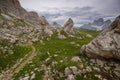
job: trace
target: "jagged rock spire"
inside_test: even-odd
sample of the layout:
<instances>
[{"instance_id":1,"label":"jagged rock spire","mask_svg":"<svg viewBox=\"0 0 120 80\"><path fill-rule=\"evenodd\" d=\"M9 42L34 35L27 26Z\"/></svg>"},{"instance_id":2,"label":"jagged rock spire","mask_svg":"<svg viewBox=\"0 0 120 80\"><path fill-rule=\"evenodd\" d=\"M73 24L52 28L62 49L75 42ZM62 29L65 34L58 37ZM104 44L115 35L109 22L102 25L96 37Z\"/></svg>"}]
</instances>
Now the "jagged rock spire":
<instances>
[{"instance_id":1,"label":"jagged rock spire","mask_svg":"<svg viewBox=\"0 0 120 80\"><path fill-rule=\"evenodd\" d=\"M72 19L70 18L69 18L63 27L64 31L68 33L73 33L74 32L73 29L74 23Z\"/></svg>"}]
</instances>

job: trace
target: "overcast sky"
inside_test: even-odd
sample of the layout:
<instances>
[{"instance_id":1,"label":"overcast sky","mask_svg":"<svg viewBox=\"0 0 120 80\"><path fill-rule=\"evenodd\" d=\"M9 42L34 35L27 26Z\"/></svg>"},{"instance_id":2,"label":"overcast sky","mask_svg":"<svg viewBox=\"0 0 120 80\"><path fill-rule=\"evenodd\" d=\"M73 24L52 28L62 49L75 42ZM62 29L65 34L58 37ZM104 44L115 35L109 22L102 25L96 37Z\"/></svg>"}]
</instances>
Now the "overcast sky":
<instances>
[{"instance_id":1,"label":"overcast sky","mask_svg":"<svg viewBox=\"0 0 120 80\"><path fill-rule=\"evenodd\" d=\"M50 23L54 22L54 21L58 22L58 23L63 25L68 18L71 17L74 21L76 26L77 26L87 23L91 22L96 19L100 18L109 19L113 20L116 16L120 15L120 0L20 0L21 5L26 9L29 11L34 11L38 12L39 15L41 15L45 16Z\"/></svg>"}]
</instances>

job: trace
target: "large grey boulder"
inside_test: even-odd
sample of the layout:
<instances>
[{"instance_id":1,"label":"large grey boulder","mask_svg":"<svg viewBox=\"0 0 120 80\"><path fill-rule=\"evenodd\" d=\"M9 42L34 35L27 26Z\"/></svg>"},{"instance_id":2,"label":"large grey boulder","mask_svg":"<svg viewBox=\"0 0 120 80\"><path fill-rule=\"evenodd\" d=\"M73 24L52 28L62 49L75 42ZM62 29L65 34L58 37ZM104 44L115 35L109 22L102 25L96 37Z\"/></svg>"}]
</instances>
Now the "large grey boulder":
<instances>
[{"instance_id":1,"label":"large grey boulder","mask_svg":"<svg viewBox=\"0 0 120 80\"><path fill-rule=\"evenodd\" d=\"M118 16L109 27L109 28L105 30L96 38L88 44L83 46L81 49L81 53L91 58L101 58L112 59L110 58L115 59L119 59L120 61L120 16Z\"/></svg>"}]
</instances>

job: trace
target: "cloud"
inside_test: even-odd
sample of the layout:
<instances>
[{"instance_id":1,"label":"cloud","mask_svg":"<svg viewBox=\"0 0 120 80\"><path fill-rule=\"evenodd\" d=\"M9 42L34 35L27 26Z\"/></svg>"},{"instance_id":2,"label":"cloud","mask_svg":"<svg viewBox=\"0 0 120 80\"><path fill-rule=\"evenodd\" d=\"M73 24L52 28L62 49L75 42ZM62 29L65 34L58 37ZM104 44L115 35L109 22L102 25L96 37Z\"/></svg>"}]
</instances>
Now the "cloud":
<instances>
[{"instance_id":1,"label":"cloud","mask_svg":"<svg viewBox=\"0 0 120 80\"><path fill-rule=\"evenodd\" d=\"M68 7L68 11L66 7L66 10L62 10L58 8L59 9L54 9L58 11L54 11L58 13L51 13L49 12L48 14L48 11L44 12L39 12L40 16L41 15L47 16L45 17L47 18L50 23L51 21L51 23L55 21L63 25L63 24L68 18L72 18L77 26L79 23L80 25L83 24L88 23L94 20L95 19L103 17L107 17L103 14L100 14L100 13L94 10L94 8L86 6L87 7L81 7L83 8L77 7L76 7L69 9ZM61 11L63 12L60 12Z\"/></svg>"},{"instance_id":2,"label":"cloud","mask_svg":"<svg viewBox=\"0 0 120 80\"><path fill-rule=\"evenodd\" d=\"M74 20L75 24L75 25L79 25L91 22L95 19L100 18L109 19L113 20L116 16L120 14L120 0L34 0L36 1L32 0L20 0L21 3L23 7L27 9L28 10L33 10L38 12L40 16L41 15L42 15L46 17L50 23L51 23L55 21L63 25L66 20L70 17Z\"/></svg>"}]
</instances>

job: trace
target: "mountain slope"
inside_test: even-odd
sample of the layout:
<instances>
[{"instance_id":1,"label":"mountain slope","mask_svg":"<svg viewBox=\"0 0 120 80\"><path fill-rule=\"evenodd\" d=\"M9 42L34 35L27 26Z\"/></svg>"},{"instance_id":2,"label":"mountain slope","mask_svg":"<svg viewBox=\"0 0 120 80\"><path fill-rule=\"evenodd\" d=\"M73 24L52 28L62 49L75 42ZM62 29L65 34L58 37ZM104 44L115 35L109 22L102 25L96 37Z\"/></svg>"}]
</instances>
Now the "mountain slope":
<instances>
[{"instance_id":1,"label":"mountain slope","mask_svg":"<svg viewBox=\"0 0 120 80\"><path fill-rule=\"evenodd\" d=\"M40 17L39 16L37 13L32 11L33 12L28 12L23 8L21 6L18 0L0 0L0 12L5 14L10 13L11 13L17 16L18 17L19 17L30 22L34 24L41 25L42 25L43 21L45 21L44 24L45 22L46 24L46 20Z\"/></svg>"}]
</instances>

